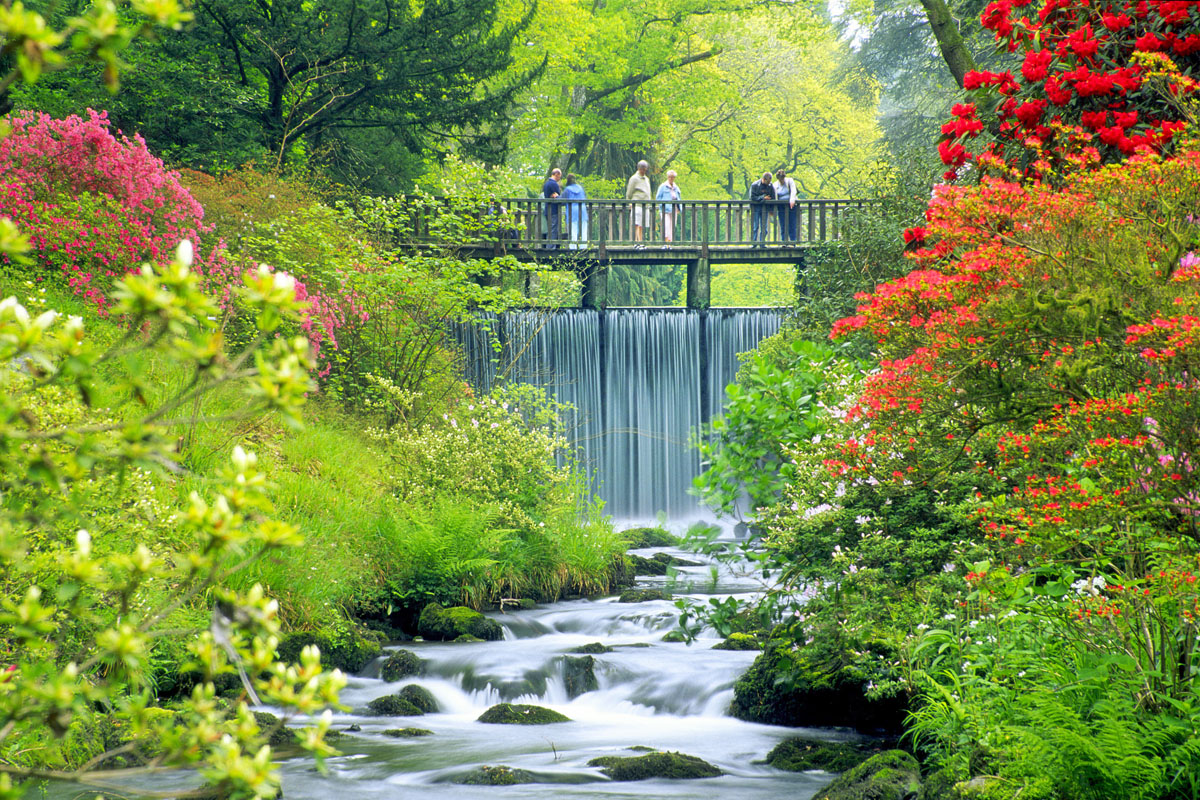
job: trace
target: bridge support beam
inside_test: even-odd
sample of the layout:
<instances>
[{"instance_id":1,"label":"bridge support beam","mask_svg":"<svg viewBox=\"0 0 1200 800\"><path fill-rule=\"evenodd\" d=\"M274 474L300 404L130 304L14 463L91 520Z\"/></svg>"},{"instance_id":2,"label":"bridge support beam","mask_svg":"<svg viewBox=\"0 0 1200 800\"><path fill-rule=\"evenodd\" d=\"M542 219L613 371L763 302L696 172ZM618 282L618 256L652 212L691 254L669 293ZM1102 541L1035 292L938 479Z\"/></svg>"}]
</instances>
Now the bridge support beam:
<instances>
[{"instance_id":1,"label":"bridge support beam","mask_svg":"<svg viewBox=\"0 0 1200 800\"><path fill-rule=\"evenodd\" d=\"M700 258L696 260L688 262L686 280L686 306L691 309L709 309L711 302L711 266L708 258Z\"/></svg>"},{"instance_id":2,"label":"bridge support beam","mask_svg":"<svg viewBox=\"0 0 1200 800\"><path fill-rule=\"evenodd\" d=\"M581 305L586 308L601 309L605 308L607 304L607 286L609 270L606 266L591 262L578 273L582 284L581 299Z\"/></svg>"}]
</instances>

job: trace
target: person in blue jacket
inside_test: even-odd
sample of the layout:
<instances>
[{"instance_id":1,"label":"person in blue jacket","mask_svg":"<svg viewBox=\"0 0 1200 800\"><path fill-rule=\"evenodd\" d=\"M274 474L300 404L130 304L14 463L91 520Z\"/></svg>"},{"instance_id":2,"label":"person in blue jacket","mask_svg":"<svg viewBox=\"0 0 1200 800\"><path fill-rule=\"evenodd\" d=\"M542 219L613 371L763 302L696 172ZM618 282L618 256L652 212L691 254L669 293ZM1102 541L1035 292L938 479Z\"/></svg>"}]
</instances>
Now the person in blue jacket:
<instances>
[{"instance_id":1,"label":"person in blue jacket","mask_svg":"<svg viewBox=\"0 0 1200 800\"><path fill-rule=\"evenodd\" d=\"M568 174L561 196L566 201L569 238L571 240L570 249L579 249L586 246L588 239L588 210L586 200L586 192L574 174Z\"/></svg>"},{"instance_id":2,"label":"person in blue jacket","mask_svg":"<svg viewBox=\"0 0 1200 800\"><path fill-rule=\"evenodd\" d=\"M666 174L666 181L659 186L655 200L666 203L660 209L664 239L668 244L664 245L664 249L674 240L674 224L683 208L677 202L681 200L681 189L675 181L677 175L674 170L668 170Z\"/></svg>"}]
</instances>

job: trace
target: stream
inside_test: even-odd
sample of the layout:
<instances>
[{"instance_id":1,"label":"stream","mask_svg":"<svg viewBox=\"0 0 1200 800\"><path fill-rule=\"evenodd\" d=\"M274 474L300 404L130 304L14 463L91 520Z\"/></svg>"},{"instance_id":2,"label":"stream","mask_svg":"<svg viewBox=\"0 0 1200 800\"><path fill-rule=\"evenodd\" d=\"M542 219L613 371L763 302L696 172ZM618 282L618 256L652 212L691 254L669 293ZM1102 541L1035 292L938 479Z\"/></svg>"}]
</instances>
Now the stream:
<instances>
[{"instance_id":1,"label":"stream","mask_svg":"<svg viewBox=\"0 0 1200 800\"><path fill-rule=\"evenodd\" d=\"M760 763L780 740L802 733L813 738L843 739L836 732L787 728L744 722L725 715L737 679L758 653L711 649L721 640L711 631L689 645L661 641L676 625L678 611L671 601L620 603L614 598L559 602L530 610L489 614L504 627L504 641L477 643L410 642L399 645L426 660L426 675L390 683L366 675L378 674L379 661L351 679L341 698L354 712L335 716L334 729L361 728L335 742L342 755L327 760L328 775L318 774L309 760L297 757L282 764L284 795L289 800L338 797L391 798L711 798L807 800L832 778L824 773L787 773ZM722 778L613 782L586 762L600 755L638 756L627 748L638 745L697 756L724 770ZM677 597L707 598L752 593L760 588L754 580L712 565L679 569L670 587ZM395 692L411 682L426 687L436 699L441 711L419 717L376 717L361 713L368 701ZM594 656L598 689L569 699L563 676L564 657L573 648L598 641L614 651ZM528 703L555 709L573 721L550 725L494 725L475 721L488 707L499 702ZM508 786L466 786L448 782L482 765L515 767L534 773L541 782ZM383 730L408 726L429 729L434 735L402 740L385 736ZM665 548L632 551L644 556L665 552L696 560L696 555ZM639 578L638 587L663 588L668 578Z\"/></svg>"}]
</instances>

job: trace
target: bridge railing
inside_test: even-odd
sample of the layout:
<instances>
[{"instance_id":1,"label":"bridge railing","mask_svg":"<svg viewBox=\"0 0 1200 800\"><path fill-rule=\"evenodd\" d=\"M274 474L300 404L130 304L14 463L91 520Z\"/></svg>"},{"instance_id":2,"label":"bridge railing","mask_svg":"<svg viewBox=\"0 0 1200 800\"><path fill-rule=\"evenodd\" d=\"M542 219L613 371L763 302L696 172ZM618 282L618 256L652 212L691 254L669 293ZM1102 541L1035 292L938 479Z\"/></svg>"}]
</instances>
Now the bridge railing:
<instances>
[{"instance_id":1,"label":"bridge railing","mask_svg":"<svg viewBox=\"0 0 1200 800\"><path fill-rule=\"evenodd\" d=\"M655 201L532 199L510 199L482 204L477 212L478 228L484 240L517 247L568 250L601 247L660 247L667 243L668 228L673 246L798 246L832 242L842 237L847 219L853 214L866 212L877 206L877 201L840 199L797 200L794 207L785 202L753 203L747 200ZM426 202L411 208L409 238L416 243L435 240L442 204ZM463 206L459 198L443 207L462 214Z\"/></svg>"}]
</instances>

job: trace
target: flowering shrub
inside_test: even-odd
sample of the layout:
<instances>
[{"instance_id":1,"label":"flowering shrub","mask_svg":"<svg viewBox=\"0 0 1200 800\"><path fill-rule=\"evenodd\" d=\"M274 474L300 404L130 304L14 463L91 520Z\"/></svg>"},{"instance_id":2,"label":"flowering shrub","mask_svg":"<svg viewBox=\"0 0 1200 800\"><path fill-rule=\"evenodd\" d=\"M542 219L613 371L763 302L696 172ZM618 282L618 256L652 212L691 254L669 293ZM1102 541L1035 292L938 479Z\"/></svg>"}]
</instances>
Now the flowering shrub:
<instances>
[{"instance_id":1,"label":"flowering shrub","mask_svg":"<svg viewBox=\"0 0 1200 800\"><path fill-rule=\"evenodd\" d=\"M108 307L113 279L138 268L144 262L166 264L181 240L197 243L194 267L205 278L206 288L227 297L241 276L231 274L219 243L198 247L204 233L203 209L158 158L150 154L141 138L113 135L106 114L89 111L87 119L76 116L57 121L42 113L24 112L8 117L12 132L0 142L0 213L15 221L28 235L33 257L41 264L59 271L71 286L102 309Z\"/></svg>"},{"instance_id":2,"label":"flowering shrub","mask_svg":"<svg viewBox=\"0 0 1200 800\"><path fill-rule=\"evenodd\" d=\"M915 719L920 732L942 743L938 758L972 775L981 766L951 752L975 752L987 768L1038 791L1078 796L1063 788L1080 767L1067 758L1014 766L1013 741L1032 742L1048 723L1031 707L1000 699L1031 687L1017 676L1052 676L1075 659L1104 673L1090 690L1103 686L1120 714L1154 711L1154 735L1168 737L1144 751L1148 798L1200 782L1188 753L1200 746L1196 731L1173 728L1172 716L1197 700L1200 546L1198 537L1200 417L1195 407L1200 284L1196 267L1200 233L1191 216L1200 201L1200 151L1184 142L1172 159L1140 153L1124 163L1065 176L1059 189L986 176L974 187L941 187L928 209L928 229L917 236L916 271L861 296L857 314L837 322L833 336L870 335L881 360L847 413L848 428L824 464L834 479L854 485L877 480L912 493L945 481L944 473L975 469L974 526L988 558L971 566L960 602L972 612L976 637L993 628L1005 647L971 646L956 663L924 636L912 654L913 680L928 704ZM1058 735L1084 736L1092 727L1083 706L1062 709ZM1053 635L1057 662L1027 669L1038 637ZM929 636L967 636L937 624ZM999 725L1012 726L1014 740L995 735ZM1061 702L1089 702L1085 691ZM1149 724L1122 716L1127 728ZM1015 635L1029 640L1014 650Z\"/></svg>"},{"instance_id":3,"label":"flowering shrub","mask_svg":"<svg viewBox=\"0 0 1200 800\"><path fill-rule=\"evenodd\" d=\"M1041 177L1056 163L1097 164L1120 160L1141 150L1160 152L1168 148L1185 126L1184 99L1195 94L1200 73L1200 7L1196 3L1158 0L1095 3L1087 0L995 0L987 6L980 20L1004 48L1023 56L1018 72L973 71L966 74L963 85L975 95L974 102L956 104L952 120L943 126L939 154L949 169L945 177L953 180L958 168L974 157L985 170L1005 165L1026 176ZM965 144L987 132L992 139L977 157L968 152Z\"/></svg>"}]
</instances>

